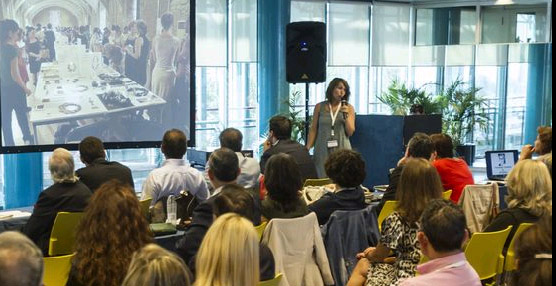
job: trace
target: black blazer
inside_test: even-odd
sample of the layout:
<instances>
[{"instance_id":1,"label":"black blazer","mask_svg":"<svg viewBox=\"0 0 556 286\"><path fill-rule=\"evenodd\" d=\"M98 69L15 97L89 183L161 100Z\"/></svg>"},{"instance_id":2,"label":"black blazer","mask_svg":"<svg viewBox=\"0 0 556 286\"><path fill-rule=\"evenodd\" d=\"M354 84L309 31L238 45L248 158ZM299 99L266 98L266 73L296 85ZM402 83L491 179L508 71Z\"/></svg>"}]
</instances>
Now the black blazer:
<instances>
[{"instance_id":1,"label":"black blazer","mask_svg":"<svg viewBox=\"0 0 556 286\"><path fill-rule=\"evenodd\" d=\"M337 210L349 211L360 210L366 208L364 193L363 189L360 187L349 189L347 189L337 192L326 194L318 200L308 206L309 210L316 213L318 219L319 225L323 225L327 223L333 212Z\"/></svg>"},{"instance_id":2,"label":"black blazer","mask_svg":"<svg viewBox=\"0 0 556 286\"><path fill-rule=\"evenodd\" d=\"M297 142L289 139L281 139L277 144L266 151L263 154L260 161L260 165L261 173L264 174L265 166L269 158L273 155L280 153L285 153L292 156L296 161L300 169L301 174L303 181L309 179L318 178L316 168L314 163L308 151L304 146Z\"/></svg>"},{"instance_id":3,"label":"black blazer","mask_svg":"<svg viewBox=\"0 0 556 286\"><path fill-rule=\"evenodd\" d=\"M113 179L117 179L124 183L129 185L134 189L134 184L131 171L129 168L117 162L110 162L102 158L98 158L89 165L76 171L76 174L84 184L88 186L90 190L94 192L97 189L104 183Z\"/></svg>"},{"instance_id":4,"label":"black blazer","mask_svg":"<svg viewBox=\"0 0 556 286\"><path fill-rule=\"evenodd\" d=\"M57 183L41 192L37 201L34 207L33 213L22 231L41 248L45 256L48 254L49 240L55 218L58 212L81 212L85 209L92 194L88 187L78 181L75 183Z\"/></svg>"},{"instance_id":5,"label":"black blazer","mask_svg":"<svg viewBox=\"0 0 556 286\"><path fill-rule=\"evenodd\" d=\"M389 176L389 185L384 194L379 204L375 209L378 217L386 201L395 201L396 199L396 194L398 186L400 182L401 175L403 171L404 167L404 165L399 165L401 166L396 167Z\"/></svg>"}]
</instances>

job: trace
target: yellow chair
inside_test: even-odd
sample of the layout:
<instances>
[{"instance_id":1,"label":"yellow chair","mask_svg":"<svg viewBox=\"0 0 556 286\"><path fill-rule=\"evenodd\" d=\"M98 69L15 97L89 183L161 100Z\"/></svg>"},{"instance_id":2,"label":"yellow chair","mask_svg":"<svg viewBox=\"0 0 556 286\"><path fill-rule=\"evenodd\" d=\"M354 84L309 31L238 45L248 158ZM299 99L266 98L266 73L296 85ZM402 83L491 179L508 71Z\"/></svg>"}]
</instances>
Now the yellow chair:
<instances>
[{"instance_id":1,"label":"yellow chair","mask_svg":"<svg viewBox=\"0 0 556 286\"><path fill-rule=\"evenodd\" d=\"M47 257L43 258L44 264L44 276L43 281L45 286L65 286L68 279L71 266L71 259L76 254L70 254L70 255L51 257Z\"/></svg>"},{"instance_id":2,"label":"yellow chair","mask_svg":"<svg viewBox=\"0 0 556 286\"><path fill-rule=\"evenodd\" d=\"M442 197L443 195L443 199L448 200L450 200L450 198L452 194L452 190L448 190L444 192L443 191Z\"/></svg>"},{"instance_id":3,"label":"yellow chair","mask_svg":"<svg viewBox=\"0 0 556 286\"><path fill-rule=\"evenodd\" d=\"M303 187L312 186L324 186L330 184L332 184L332 182L329 178L326 178L322 179L307 179L304 183Z\"/></svg>"},{"instance_id":4,"label":"yellow chair","mask_svg":"<svg viewBox=\"0 0 556 286\"><path fill-rule=\"evenodd\" d=\"M79 223L83 216L83 212L59 212L56 217L53 226L50 237L49 244L49 250L48 252L49 256L55 256L66 255L70 254L74 252L75 235L76 229Z\"/></svg>"},{"instance_id":5,"label":"yellow chair","mask_svg":"<svg viewBox=\"0 0 556 286\"><path fill-rule=\"evenodd\" d=\"M148 198L150 199L140 200L140 205L141 211L144 216L148 221L149 219L149 209L152 202L152 198Z\"/></svg>"},{"instance_id":6,"label":"yellow chair","mask_svg":"<svg viewBox=\"0 0 556 286\"><path fill-rule=\"evenodd\" d=\"M517 267L515 257L515 251L514 247L516 239L525 230L533 225L532 223L523 223L521 224L520 224L515 234L510 243L505 260L504 269L504 271L513 271L517 269Z\"/></svg>"},{"instance_id":7,"label":"yellow chair","mask_svg":"<svg viewBox=\"0 0 556 286\"><path fill-rule=\"evenodd\" d=\"M503 260L500 260L505 242L513 226L510 226L506 229L501 231L485 233L474 233L471 238L465 249L465 255L468 261L478 274L481 280L487 280L496 277L497 274L502 274Z\"/></svg>"},{"instance_id":8,"label":"yellow chair","mask_svg":"<svg viewBox=\"0 0 556 286\"><path fill-rule=\"evenodd\" d=\"M394 212L397 204L397 201L386 201L379 215L377 220L378 222L378 227L381 232L381 227L383 222L388 216Z\"/></svg>"},{"instance_id":9,"label":"yellow chair","mask_svg":"<svg viewBox=\"0 0 556 286\"><path fill-rule=\"evenodd\" d=\"M277 274L275 278L271 280L263 281L259 282L258 286L278 286L280 283L283 277L283 274L279 273L280 274Z\"/></svg>"},{"instance_id":10,"label":"yellow chair","mask_svg":"<svg viewBox=\"0 0 556 286\"><path fill-rule=\"evenodd\" d=\"M265 230L268 223L269 222L262 222L259 226L255 226L256 231L257 231L259 238L260 241L262 238L262 234L263 236L264 230Z\"/></svg>"}]
</instances>

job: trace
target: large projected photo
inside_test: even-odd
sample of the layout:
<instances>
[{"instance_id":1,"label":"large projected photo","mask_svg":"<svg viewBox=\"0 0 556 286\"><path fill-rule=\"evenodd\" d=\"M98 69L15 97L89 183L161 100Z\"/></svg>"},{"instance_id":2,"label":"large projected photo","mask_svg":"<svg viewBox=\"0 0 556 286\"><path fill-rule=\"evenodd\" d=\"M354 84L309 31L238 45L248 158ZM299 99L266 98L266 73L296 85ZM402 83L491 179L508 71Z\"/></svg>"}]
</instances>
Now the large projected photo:
<instances>
[{"instance_id":1,"label":"large projected photo","mask_svg":"<svg viewBox=\"0 0 556 286\"><path fill-rule=\"evenodd\" d=\"M161 0L155 1L119 0L2 0L2 21L0 27L0 101L2 144L3 150L12 149L5 147L46 146L77 143L87 136L96 136L108 143L143 143L159 141L166 129L178 128L190 135L192 98L191 77L191 0Z\"/></svg>"}]
</instances>

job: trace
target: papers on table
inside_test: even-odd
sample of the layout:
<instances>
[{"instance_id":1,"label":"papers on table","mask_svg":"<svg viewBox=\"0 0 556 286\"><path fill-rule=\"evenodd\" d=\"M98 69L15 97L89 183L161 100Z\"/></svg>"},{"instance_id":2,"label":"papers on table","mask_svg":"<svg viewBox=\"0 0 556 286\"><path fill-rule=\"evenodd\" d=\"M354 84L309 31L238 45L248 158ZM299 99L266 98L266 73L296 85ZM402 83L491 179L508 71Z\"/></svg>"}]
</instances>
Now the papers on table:
<instances>
[{"instance_id":1,"label":"papers on table","mask_svg":"<svg viewBox=\"0 0 556 286\"><path fill-rule=\"evenodd\" d=\"M32 214L28 212L24 212L16 210L17 211L8 211L0 212L0 220L4 219L15 218L26 217L30 217L31 215Z\"/></svg>"}]
</instances>

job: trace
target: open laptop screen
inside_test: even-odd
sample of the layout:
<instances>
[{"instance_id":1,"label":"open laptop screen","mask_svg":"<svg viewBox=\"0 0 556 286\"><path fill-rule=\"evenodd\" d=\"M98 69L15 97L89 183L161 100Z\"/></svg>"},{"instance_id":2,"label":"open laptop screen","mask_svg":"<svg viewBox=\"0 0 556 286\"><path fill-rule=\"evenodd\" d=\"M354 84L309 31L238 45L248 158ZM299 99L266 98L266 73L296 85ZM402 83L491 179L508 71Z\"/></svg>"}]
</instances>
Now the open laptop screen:
<instances>
[{"instance_id":1,"label":"open laptop screen","mask_svg":"<svg viewBox=\"0 0 556 286\"><path fill-rule=\"evenodd\" d=\"M486 152L487 175L489 179L504 179L514 166L518 160L518 150L506 150L504 151L490 151Z\"/></svg>"}]
</instances>

